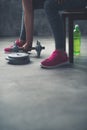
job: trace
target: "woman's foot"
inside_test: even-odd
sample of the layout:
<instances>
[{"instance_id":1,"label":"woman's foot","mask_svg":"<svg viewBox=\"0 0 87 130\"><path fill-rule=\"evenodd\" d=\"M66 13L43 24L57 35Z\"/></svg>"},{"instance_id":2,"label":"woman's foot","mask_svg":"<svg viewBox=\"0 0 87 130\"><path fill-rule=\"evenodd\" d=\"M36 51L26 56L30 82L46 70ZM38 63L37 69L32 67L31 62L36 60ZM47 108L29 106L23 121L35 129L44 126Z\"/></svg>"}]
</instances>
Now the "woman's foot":
<instances>
[{"instance_id":1,"label":"woman's foot","mask_svg":"<svg viewBox=\"0 0 87 130\"><path fill-rule=\"evenodd\" d=\"M27 44L29 43L25 43L22 47L25 52L33 50L32 49L32 43Z\"/></svg>"},{"instance_id":2,"label":"woman's foot","mask_svg":"<svg viewBox=\"0 0 87 130\"><path fill-rule=\"evenodd\" d=\"M64 65L70 62L69 61L67 54L65 54L67 53L59 50L55 50L49 57L41 62L41 67L44 68L54 68L58 67L62 65Z\"/></svg>"},{"instance_id":3,"label":"woman's foot","mask_svg":"<svg viewBox=\"0 0 87 130\"><path fill-rule=\"evenodd\" d=\"M4 48L5 53L6 52L12 52L15 45L19 46L17 47L22 47L25 43L25 42L19 39L18 39L13 43L14 44L6 48Z\"/></svg>"}]
</instances>

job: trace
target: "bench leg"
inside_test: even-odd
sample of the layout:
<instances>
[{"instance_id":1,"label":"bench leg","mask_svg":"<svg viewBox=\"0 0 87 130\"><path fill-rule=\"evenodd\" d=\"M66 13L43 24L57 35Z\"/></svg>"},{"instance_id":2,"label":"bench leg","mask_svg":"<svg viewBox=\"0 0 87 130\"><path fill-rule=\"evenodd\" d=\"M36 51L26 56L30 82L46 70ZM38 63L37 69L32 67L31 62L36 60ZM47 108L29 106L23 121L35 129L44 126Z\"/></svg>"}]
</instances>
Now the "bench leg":
<instances>
[{"instance_id":1,"label":"bench leg","mask_svg":"<svg viewBox=\"0 0 87 130\"><path fill-rule=\"evenodd\" d=\"M64 44L65 42L64 47L64 51L66 51L66 17L64 16L62 16L63 21L64 33Z\"/></svg>"},{"instance_id":2,"label":"bench leg","mask_svg":"<svg viewBox=\"0 0 87 130\"><path fill-rule=\"evenodd\" d=\"M73 19L72 18L68 18L68 26L69 38L69 59L70 63L73 63L74 62L73 49Z\"/></svg>"}]
</instances>

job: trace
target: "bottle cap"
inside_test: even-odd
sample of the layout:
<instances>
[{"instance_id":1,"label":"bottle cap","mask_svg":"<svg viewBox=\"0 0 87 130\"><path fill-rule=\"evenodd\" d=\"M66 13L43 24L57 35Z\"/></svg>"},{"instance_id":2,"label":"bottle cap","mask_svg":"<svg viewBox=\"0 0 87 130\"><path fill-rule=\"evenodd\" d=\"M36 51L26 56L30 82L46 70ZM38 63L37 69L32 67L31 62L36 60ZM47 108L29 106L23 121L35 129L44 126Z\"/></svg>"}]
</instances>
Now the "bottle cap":
<instances>
[{"instance_id":1,"label":"bottle cap","mask_svg":"<svg viewBox=\"0 0 87 130\"><path fill-rule=\"evenodd\" d=\"M78 31L79 31L79 25L76 24L75 26L75 30Z\"/></svg>"}]
</instances>

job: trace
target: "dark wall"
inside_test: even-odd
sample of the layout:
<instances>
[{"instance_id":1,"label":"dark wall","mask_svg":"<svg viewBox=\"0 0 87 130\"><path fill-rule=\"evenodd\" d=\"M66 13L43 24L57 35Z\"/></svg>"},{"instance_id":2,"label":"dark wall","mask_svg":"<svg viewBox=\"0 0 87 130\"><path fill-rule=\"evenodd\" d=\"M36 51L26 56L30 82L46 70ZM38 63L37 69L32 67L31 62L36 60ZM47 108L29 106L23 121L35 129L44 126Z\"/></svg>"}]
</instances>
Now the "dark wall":
<instances>
[{"instance_id":1,"label":"dark wall","mask_svg":"<svg viewBox=\"0 0 87 130\"><path fill-rule=\"evenodd\" d=\"M3 36L18 35L19 33L20 24L21 20L21 3L20 5L21 1L15 0L0 0L0 35Z\"/></svg>"},{"instance_id":2,"label":"dark wall","mask_svg":"<svg viewBox=\"0 0 87 130\"><path fill-rule=\"evenodd\" d=\"M22 11L21 0L0 0L0 36L19 36L20 32L21 22ZM48 22L45 15L44 10L40 9L41 10L35 10L34 15L35 15L34 24L34 35L51 35L51 31L50 31Z\"/></svg>"},{"instance_id":3,"label":"dark wall","mask_svg":"<svg viewBox=\"0 0 87 130\"><path fill-rule=\"evenodd\" d=\"M0 0L0 36L19 36L20 32L21 22L22 8L21 4L21 0ZM34 24L34 35L45 36L52 35L52 33L50 27L46 18L46 16L44 10L35 10L34 15L35 15ZM86 34L87 34L87 21L83 22L85 21L78 21L75 23L79 23L81 31L83 35Z\"/></svg>"}]
</instances>

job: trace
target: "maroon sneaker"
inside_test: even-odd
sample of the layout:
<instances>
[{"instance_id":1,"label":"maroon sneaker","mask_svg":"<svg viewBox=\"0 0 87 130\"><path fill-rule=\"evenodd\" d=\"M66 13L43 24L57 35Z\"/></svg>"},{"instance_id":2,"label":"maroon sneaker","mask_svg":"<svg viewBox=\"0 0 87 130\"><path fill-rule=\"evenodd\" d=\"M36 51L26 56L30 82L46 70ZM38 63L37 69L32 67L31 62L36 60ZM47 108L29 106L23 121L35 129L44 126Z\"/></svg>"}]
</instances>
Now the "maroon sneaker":
<instances>
[{"instance_id":1,"label":"maroon sneaker","mask_svg":"<svg viewBox=\"0 0 87 130\"><path fill-rule=\"evenodd\" d=\"M50 55L51 56L41 62L41 67L44 68L55 68L65 64L69 63L68 60L68 58L66 52L60 51L61 50L56 50Z\"/></svg>"}]
</instances>

